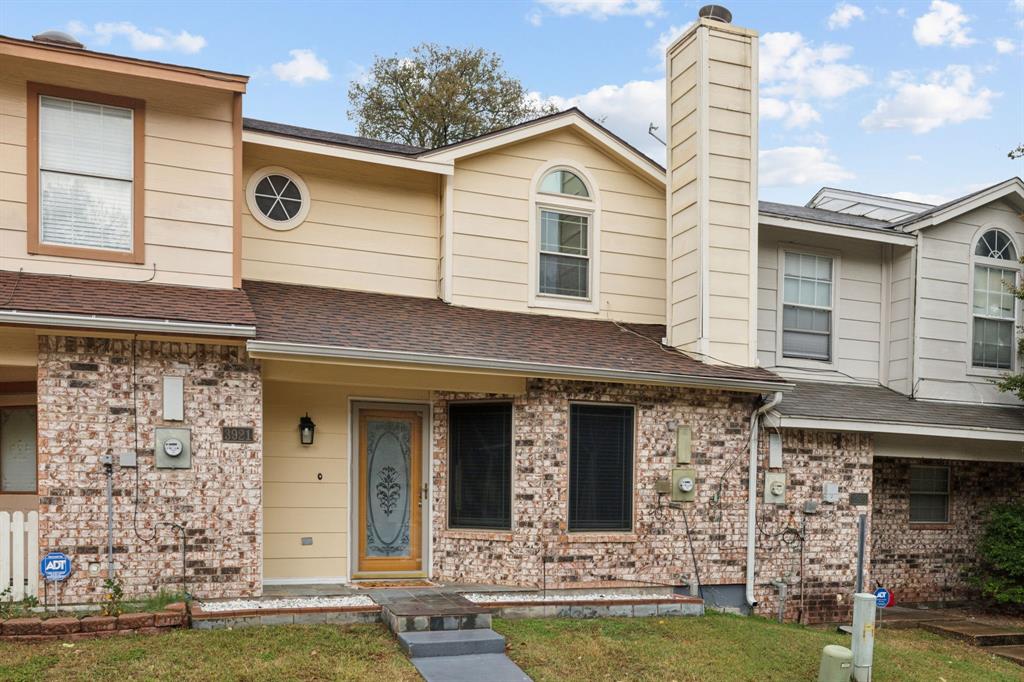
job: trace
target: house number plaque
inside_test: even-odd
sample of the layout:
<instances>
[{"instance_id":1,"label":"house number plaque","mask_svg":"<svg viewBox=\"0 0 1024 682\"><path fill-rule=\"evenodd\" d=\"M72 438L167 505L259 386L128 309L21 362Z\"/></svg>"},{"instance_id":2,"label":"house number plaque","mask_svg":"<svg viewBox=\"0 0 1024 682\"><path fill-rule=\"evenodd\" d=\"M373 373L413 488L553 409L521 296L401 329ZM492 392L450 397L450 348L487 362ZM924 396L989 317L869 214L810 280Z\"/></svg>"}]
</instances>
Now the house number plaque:
<instances>
[{"instance_id":1,"label":"house number plaque","mask_svg":"<svg viewBox=\"0 0 1024 682\"><path fill-rule=\"evenodd\" d=\"M222 442L241 443L250 443L254 442L254 427L234 427L224 426L222 429Z\"/></svg>"}]
</instances>

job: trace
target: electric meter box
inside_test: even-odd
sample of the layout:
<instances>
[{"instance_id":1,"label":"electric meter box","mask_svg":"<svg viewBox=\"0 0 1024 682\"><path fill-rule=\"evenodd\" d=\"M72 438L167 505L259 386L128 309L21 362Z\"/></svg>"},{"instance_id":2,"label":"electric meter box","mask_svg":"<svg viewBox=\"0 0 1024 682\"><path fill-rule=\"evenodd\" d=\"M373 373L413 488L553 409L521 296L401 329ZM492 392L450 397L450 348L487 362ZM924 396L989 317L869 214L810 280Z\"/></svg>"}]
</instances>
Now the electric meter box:
<instances>
[{"instance_id":1,"label":"electric meter box","mask_svg":"<svg viewBox=\"0 0 1024 682\"><path fill-rule=\"evenodd\" d=\"M672 496L672 500L676 502L693 502L696 497L697 479L696 470L692 468L674 468L672 471L672 482L671 486Z\"/></svg>"},{"instance_id":2,"label":"electric meter box","mask_svg":"<svg viewBox=\"0 0 1024 682\"><path fill-rule=\"evenodd\" d=\"M767 504L785 504L786 500L786 474L781 472L766 472L764 476L764 502Z\"/></svg>"},{"instance_id":3,"label":"electric meter box","mask_svg":"<svg viewBox=\"0 0 1024 682\"><path fill-rule=\"evenodd\" d=\"M155 431L155 462L157 468L172 469L187 469L191 467L191 455L190 428L173 428L157 427Z\"/></svg>"}]
</instances>

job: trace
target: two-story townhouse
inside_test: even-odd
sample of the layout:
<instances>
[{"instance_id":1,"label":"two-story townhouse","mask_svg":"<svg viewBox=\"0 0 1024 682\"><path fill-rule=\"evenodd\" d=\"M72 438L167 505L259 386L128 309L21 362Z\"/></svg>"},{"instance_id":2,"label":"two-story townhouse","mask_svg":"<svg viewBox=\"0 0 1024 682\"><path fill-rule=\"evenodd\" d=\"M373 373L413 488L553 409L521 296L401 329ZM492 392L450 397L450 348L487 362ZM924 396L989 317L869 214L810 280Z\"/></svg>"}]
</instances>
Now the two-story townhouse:
<instances>
[{"instance_id":1,"label":"two-story townhouse","mask_svg":"<svg viewBox=\"0 0 1024 682\"><path fill-rule=\"evenodd\" d=\"M791 583L786 616L810 621L842 618L855 580L859 520L868 519L867 574L921 601L961 598L967 589L960 576L985 508L1020 487L1024 422L1019 406L993 406L987 378L1005 368L1004 322L1018 319L993 286L1024 246L1024 188L1018 179L938 208L825 189L804 208L757 202L757 34L704 17L667 50L669 159L666 170L575 109L433 151L241 117L245 77L100 54L47 33L32 41L0 37L0 209L0 507L39 511L39 550L66 550L77 567L64 588L66 600L95 601L112 572L135 594L184 580L200 598L259 594L265 585L326 583L399 577L550 587L626 581L693 586L712 604L775 612L779 580Z\"/></svg>"}]
</instances>

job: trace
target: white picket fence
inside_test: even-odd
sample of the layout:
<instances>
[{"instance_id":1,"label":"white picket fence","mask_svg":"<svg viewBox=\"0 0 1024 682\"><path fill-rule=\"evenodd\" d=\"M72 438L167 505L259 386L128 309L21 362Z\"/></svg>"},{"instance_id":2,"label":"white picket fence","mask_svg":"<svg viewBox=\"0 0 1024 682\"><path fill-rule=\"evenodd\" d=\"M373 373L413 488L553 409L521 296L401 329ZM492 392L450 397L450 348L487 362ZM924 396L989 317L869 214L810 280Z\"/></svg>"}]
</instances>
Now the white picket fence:
<instances>
[{"instance_id":1,"label":"white picket fence","mask_svg":"<svg viewBox=\"0 0 1024 682\"><path fill-rule=\"evenodd\" d=\"M40 574L39 565L38 536L38 512L30 511L27 515L19 510L12 514L8 512L0 512L0 593L10 587L10 594L2 597L4 601L11 599L19 602L27 595L37 595Z\"/></svg>"}]
</instances>

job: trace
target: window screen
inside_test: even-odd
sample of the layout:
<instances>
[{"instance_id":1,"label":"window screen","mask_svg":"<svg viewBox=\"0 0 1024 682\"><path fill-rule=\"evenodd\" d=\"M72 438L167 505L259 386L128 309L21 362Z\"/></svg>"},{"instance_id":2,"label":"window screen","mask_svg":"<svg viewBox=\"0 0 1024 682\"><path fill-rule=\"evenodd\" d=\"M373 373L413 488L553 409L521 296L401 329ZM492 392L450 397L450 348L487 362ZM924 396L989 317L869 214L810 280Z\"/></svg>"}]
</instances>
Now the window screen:
<instances>
[{"instance_id":1,"label":"window screen","mask_svg":"<svg viewBox=\"0 0 1024 682\"><path fill-rule=\"evenodd\" d=\"M589 221L587 216L541 210L540 214L541 224L539 268L540 268L539 293L582 298L587 298L589 294L589 267L590 263L588 239Z\"/></svg>"},{"instance_id":2,"label":"window screen","mask_svg":"<svg viewBox=\"0 0 1024 682\"><path fill-rule=\"evenodd\" d=\"M910 522L915 523L947 523L949 519L949 467L913 466L910 469Z\"/></svg>"},{"instance_id":3,"label":"window screen","mask_svg":"<svg viewBox=\"0 0 1024 682\"><path fill-rule=\"evenodd\" d=\"M632 526L632 505L634 412L632 407L576 404L570 406L569 505L569 531L629 531Z\"/></svg>"},{"instance_id":4,"label":"window screen","mask_svg":"<svg viewBox=\"0 0 1024 682\"><path fill-rule=\"evenodd\" d=\"M512 405L507 403L456 403L449 406L450 471L449 476L449 526L453 528L511 529L511 465Z\"/></svg>"},{"instance_id":5,"label":"window screen","mask_svg":"<svg viewBox=\"0 0 1024 682\"><path fill-rule=\"evenodd\" d=\"M36 409L32 407L0 407L0 492L36 492Z\"/></svg>"},{"instance_id":6,"label":"window screen","mask_svg":"<svg viewBox=\"0 0 1024 682\"><path fill-rule=\"evenodd\" d=\"M131 109L45 96L39 97L40 241L45 243L123 251L130 251L132 247L133 115Z\"/></svg>"},{"instance_id":7,"label":"window screen","mask_svg":"<svg viewBox=\"0 0 1024 682\"><path fill-rule=\"evenodd\" d=\"M783 297L783 356L828 361L831 357L832 297L833 263L831 258L814 255L786 252L784 262Z\"/></svg>"}]
</instances>

